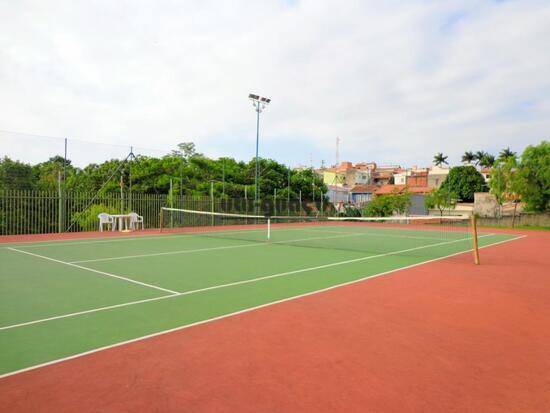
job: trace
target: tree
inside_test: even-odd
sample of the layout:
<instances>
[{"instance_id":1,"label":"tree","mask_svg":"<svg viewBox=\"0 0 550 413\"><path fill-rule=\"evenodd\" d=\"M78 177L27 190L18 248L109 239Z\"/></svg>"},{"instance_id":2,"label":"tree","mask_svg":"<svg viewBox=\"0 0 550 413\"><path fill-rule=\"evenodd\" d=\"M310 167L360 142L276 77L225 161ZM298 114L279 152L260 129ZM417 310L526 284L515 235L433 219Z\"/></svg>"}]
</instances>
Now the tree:
<instances>
[{"instance_id":1,"label":"tree","mask_svg":"<svg viewBox=\"0 0 550 413\"><path fill-rule=\"evenodd\" d=\"M462 162L467 164L471 164L476 158L475 154L471 151L467 151L463 154L462 158Z\"/></svg>"},{"instance_id":2,"label":"tree","mask_svg":"<svg viewBox=\"0 0 550 413\"><path fill-rule=\"evenodd\" d=\"M489 182L490 193L494 195L499 207L497 216L500 218L502 214L502 205L507 201L516 200L518 188L517 181L517 165L514 157L509 157L506 159L498 161L491 171L491 178Z\"/></svg>"},{"instance_id":3,"label":"tree","mask_svg":"<svg viewBox=\"0 0 550 413\"><path fill-rule=\"evenodd\" d=\"M453 167L440 187L456 195L458 199L467 202L473 202L475 192L486 192L487 188L483 176L473 166L469 165L465 166Z\"/></svg>"},{"instance_id":4,"label":"tree","mask_svg":"<svg viewBox=\"0 0 550 413\"><path fill-rule=\"evenodd\" d=\"M400 215L404 215L407 213L412 202L411 199L411 194L406 191L405 192L397 193L391 195L393 204L393 211Z\"/></svg>"},{"instance_id":5,"label":"tree","mask_svg":"<svg viewBox=\"0 0 550 413\"><path fill-rule=\"evenodd\" d=\"M181 157L185 159L189 159L189 158L197 156L202 157L203 155L199 153L196 152L196 148L194 143L192 142L182 142L177 145L178 149L172 151L172 155Z\"/></svg>"},{"instance_id":6,"label":"tree","mask_svg":"<svg viewBox=\"0 0 550 413\"><path fill-rule=\"evenodd\" d=\"M491 168L495 163L495 157L492 155L488 153L485 153L485 154L480 161L479 159L479 165L483 167Z\"/></svg>"},{"instance_id":7,"label":"tree","mask_svg":"<svg viewBox=\"0 0 550 413\"><path fill-rule=\"evenodd\" d=\"M474 158L476 165L479 165L480 163L487 154L485 151L478 151L474 153Z\"/></svg>"},{"instance_id":8,"label":"tree","mask_svg":"<svg viewBox=\"0 0 550 413\"><path fill-rule=\"evenodd\" d=\"M53 191L58 189L59 181L59 177L69 179L76 172L74 167L71 164L70 160L65 161L65 159L61 156L55 156L50 158L46 161L33 166L37 179L36 183L36 189Z\"/></svg>"},{"instance_id":9,"label":"tree","mask_svg":"<svg viewBox=\"0 0 550 413\"><path fill-rule=\"evenodd\" d=\"M426 196L424 200L427 209L438 209L440 213L440 216L443 216L443 212L447 209L455 209L457 201L457 195L445 188L440 188L433 191Z\"/></svg>"},{"instance_id":10,"label":"tree","mask_svg":"<svg viewBox=\"0 0 550 413\"><path fill-rule=\"evenodd\" d=\"M388 217L393 215L393 203L392 199L390 195L379 195L374 197L371 201L367 203L363 211L363 215L369 217Z\"/></svg>"},{"instance_id":11,"label":"tree","mask_svg":"<svg viewBox=\"0 0 550 413\"><path fill-rule=\"evenodd\" d=\"M301 194L303 199L313 199L315 195L315 199L320 199L321 193L324 196L328 189L324 183L322 177L317 174L311 169L305 169L297 171L291 171L291 185L292 191L296 194ZM315 189L315 194L313 192Z\"/></svg>"},{"instance_id":12,"label":"tree","mask_svg":"<svg viewBox=\"0 0 550 413\"><path fill-rule=\"evenodd\" d=\"M131 188L132 192L151 194L167 194L172 187L172 196L204 196L210 194L211 181L214 181L214 193L215 197L236 198L244 198L246 189L248 199L254 199L255 160L244 162L226 157L210 159L197 152L193 142L185 142L178 145L177 149L162 157L138 156L127 160L113 159L97 164L89 164L82 168L73 167L70 161L57 156L38 164L30 165L0 157L0 189L42 190L57 191L60 173L66 176L64 186L67 190L88 193L97 193L101 188L101 193L119 193L121 178L127 191ZM278 199L299 198L300 191L303 200L326 200L327 188L321 176L311 170L295 171L280 163L270 159L259 159L260 177L259 183L261 200L269 200L273 198L276 190Z\"/></svg>"},{"instance_id":13,"label":"tree","mask_svg":"<svg viewBox=\"0 0 550 413\"><path fill-rule=\"evenodd\" d=\"M374 197L373 200L367 203L363 211L363 215L371 217L387 217L391 216L395 213L402 215L406 214L411 204L411 194L407 192L400 193L395 190L392 194L380 195Z\"/></svg>"},{"instance_id":14,"label":"tree","mask_svg":"<svg viewBox=\"0 0 550 413\"><path fill-rule=\"evenodd\" d=\"M500 152L498 159L498 160L503 161L505 161L509 159L509 158L513 158L514 160L517 158L517 154L508 147L500 151L502 152Z\"/></svg>"},{"instance_id":15,"label":"tree","mask_svg":"<svg viewBox=\"0 0 550 413\"><path fill-rule=\"evenodd\" d=\"M434 157L433 161L436 166L440 166L443 164L448 164L447 160L448 156L444 156L441 152L438 152Z\"/></svg>"},{"instance_id":16,"label":"tree","mask_svg":"<svg viewBox=\"0 0 550 413\"><path fill-rule=\"evenodd\" d=\"M520 195L526 206L527 211L542 212L550 210L550 142L544 141L536 146L528 146L521 155L521 161L518 173L518 184Z\"/></svg>"},{"instance_id":17,"label":"tree","mask_svg":"<svg viewBox=\"0 0 550 413\"><path fill-rule=\"evenodd\" d=\"M34 189L36 178L34 174L33 168L29 165L18 161L14 161L7 157L0 159L0 189L10 190L11 189L24 189L22 190Z\"/></svg>"}]
</instances>

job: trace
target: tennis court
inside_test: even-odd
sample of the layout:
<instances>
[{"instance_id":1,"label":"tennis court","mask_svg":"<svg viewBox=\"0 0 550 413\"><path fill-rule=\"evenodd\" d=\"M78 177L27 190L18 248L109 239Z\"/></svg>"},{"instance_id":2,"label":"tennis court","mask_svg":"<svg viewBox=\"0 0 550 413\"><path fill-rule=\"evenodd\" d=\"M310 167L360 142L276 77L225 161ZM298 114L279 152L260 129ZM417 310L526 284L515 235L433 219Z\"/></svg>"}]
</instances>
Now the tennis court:
<instances>
[{"instance_id":1,"label":"tennis court","mask_svg":"<svg viewBox=\"0 0 550 413\"><path fill-rule=\"evenodd\" d=\"M0 326L0 375L5 376L107 347L226 316L407 268L472 250L472 236L469 227L433 221L426 225L413 222L285 221L271 223L268 227L257 219L232 218L230 222L221 223L218 218L208 217L210 225L175 228L162 234L128 237L4 244L0 250L1 269ZM480 248L518 239L518 234L495 233L485 229L477 234Z\"/></svg>"}]
</instances>

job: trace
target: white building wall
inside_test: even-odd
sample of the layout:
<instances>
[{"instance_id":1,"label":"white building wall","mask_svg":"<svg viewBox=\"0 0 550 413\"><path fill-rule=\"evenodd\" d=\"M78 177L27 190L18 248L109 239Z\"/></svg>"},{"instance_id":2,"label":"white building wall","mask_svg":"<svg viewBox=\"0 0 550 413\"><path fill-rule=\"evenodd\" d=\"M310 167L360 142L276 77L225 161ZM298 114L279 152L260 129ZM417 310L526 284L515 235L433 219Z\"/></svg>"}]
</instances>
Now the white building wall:
<instances>
[{"instance_id":1,"label":"white building wall","mask_svg":"<svg viewBox=\"0 0 550 413\"><path fill-rule=\"evenodd\" d=\"M406 185L406 181L407 173L405 172L401 172L403 173L398 173L393 175L394 177L394 184L397 185Z\"/></svg>"}]
</instances>

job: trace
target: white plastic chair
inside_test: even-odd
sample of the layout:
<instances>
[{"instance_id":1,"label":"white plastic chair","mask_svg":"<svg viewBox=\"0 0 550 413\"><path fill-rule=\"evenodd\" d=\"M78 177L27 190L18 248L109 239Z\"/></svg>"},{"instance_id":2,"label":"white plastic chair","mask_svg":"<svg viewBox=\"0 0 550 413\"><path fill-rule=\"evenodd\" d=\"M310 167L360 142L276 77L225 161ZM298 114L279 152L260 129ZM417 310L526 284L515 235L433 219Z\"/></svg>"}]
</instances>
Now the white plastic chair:
<instances>
[{"instance_id":1,"label":"white plastic chair","mask_svg":"<svg viewBox=\"0 0 550 413\"><path fill-rule=\"evenodd\" d=\"M106 225L108 230L110 225L112 228L114 224L114 220L112 216L106 213L101 213L98 215L99 221L99 231L103 233L103 226Z\"/></svg>"},{"instance_id":2,"label":"white plastic chair","mask_svg":"<svg viewBox=\"0 0 550 413\"><path fill-rule=\"evenodd\" d=\"M139 228L141 224L141 229L144 229L144 223L143 216L141 216L134 212L130 212L132 213L129 213L130 228L133 230L139 229Z\"/></svg>"}]
</instances>

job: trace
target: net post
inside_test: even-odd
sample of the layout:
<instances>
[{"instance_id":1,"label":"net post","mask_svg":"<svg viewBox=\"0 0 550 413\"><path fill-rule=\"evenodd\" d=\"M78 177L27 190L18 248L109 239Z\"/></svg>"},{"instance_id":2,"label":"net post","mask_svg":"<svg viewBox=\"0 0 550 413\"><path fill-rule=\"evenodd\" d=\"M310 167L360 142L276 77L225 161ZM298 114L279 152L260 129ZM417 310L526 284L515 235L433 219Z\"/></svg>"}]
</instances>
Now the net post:
<instances>
[{"instance_id":1,"label":"net post","mask_svg":"<svg viewBox=\"0 0 550 413\"><path fill-rule=\"evenodd\" d=\"M163 230L164 214L164 209L165 208L161 207L160 212L160 224L159 229L160 227L160 232L164 231Z\"/></svg>"},{"instance_id":2,"label":"net post","mask_svg":"<svg viewBox=\"0 0 550 413\"><path fill-rule=\"evenodd\" d=\"M267 241L270 241L271 235L271 218L268 218L267 223Z\"/></svg>"},{"instance_id":3,"label":"net post","mask_svg":"<svg viewBox=\"0 0 550 413\"><path fill-rule=\"evenodd\" d=\"M480 265L479 252L478 243L477 224L477 220L476 215L472 213L471 217L471 221L473 242L473 247L474 261L476 265Z\"/></svg>"}]
</instances>

